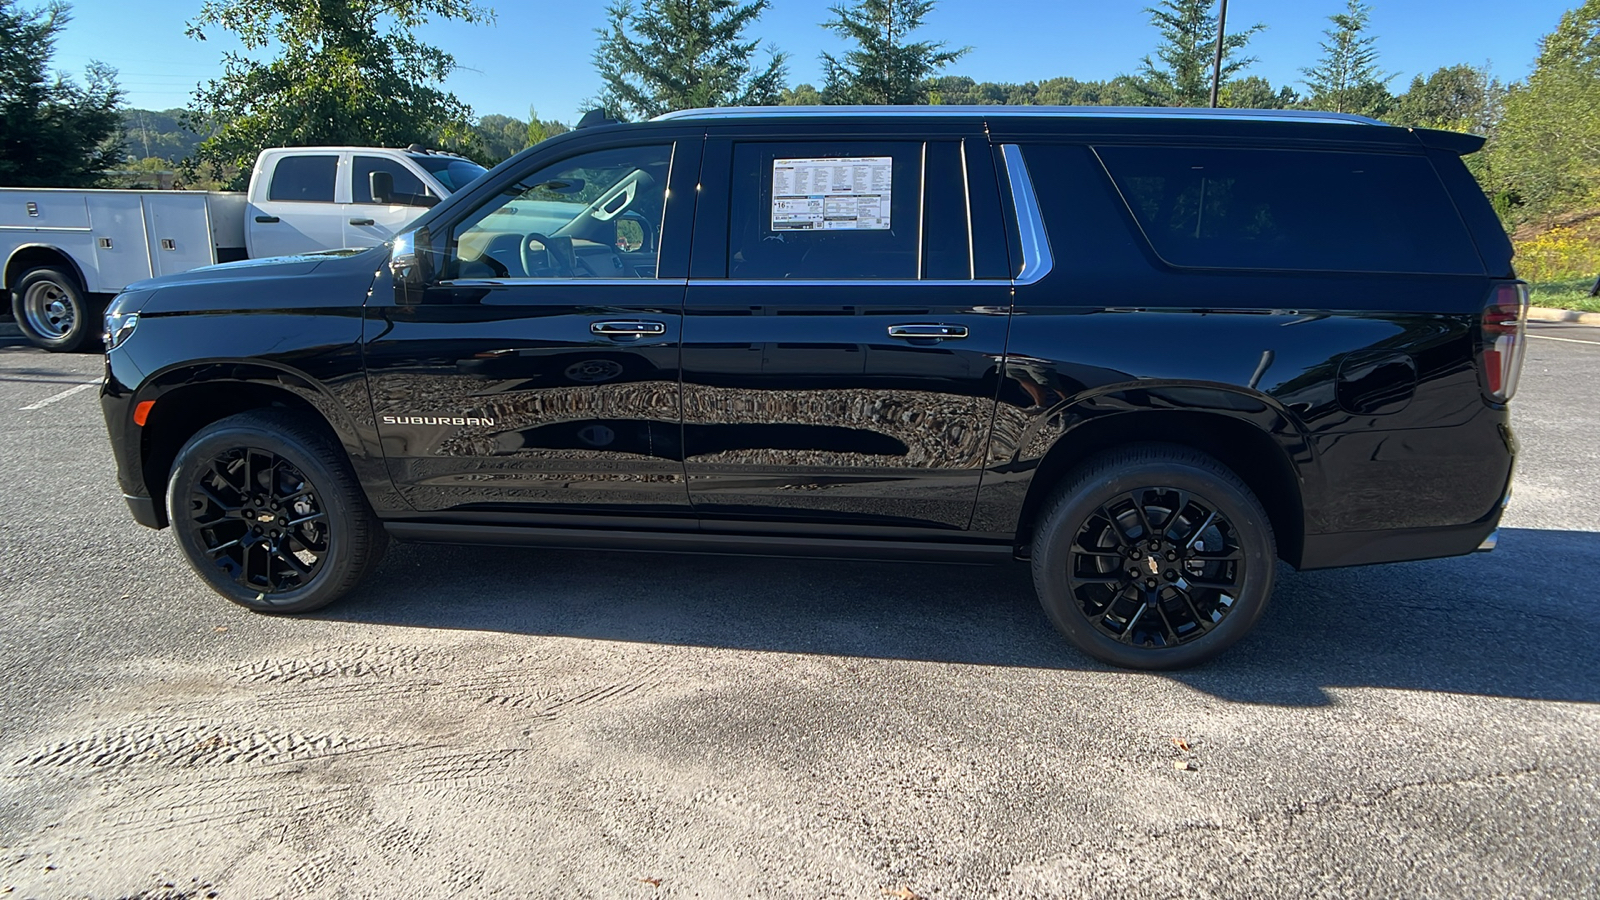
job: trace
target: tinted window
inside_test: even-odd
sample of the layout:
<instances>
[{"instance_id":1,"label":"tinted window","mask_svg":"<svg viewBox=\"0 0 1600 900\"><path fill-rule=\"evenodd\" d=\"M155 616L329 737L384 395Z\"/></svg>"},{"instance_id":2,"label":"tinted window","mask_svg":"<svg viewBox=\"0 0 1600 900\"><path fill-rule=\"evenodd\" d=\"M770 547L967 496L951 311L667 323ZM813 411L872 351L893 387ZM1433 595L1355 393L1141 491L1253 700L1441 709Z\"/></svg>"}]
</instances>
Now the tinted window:
<instances>
[{"instance_id":1,"label":"tinted window","mask_svg":"<svg viewBox=\"0 0 1600 900\"><path fill-rule=\"evenodd\" d=\"M1202 267L1480 274L1483 270L1463 223L1429 162L1423 157L1341 152L1163 147L1102 147L1097 150L1157 254L1172 265Z\"/></svg>"},{"instance_id":2,"label":"tinted window","mask_svg":"<svg viewBox=\"0 0 1600 900\"><path fill-rule=\"evenodd\" d=\"M379 157L357 155L353 158L352 187L352 198L354 203L384 203L417 206L430 206L435 204L438 198L434 197L421 180L409 169L395 160ZM375 172L388 173L392 179L392 192L386 200L380 201L374 200L371 188L371 175Z\"/></svg>"},{"instance_id":3,"label":"tinted window","mask_svg":"<svg viewBox=\"0 0 1600 900\"><path fill-rule=\"evenodd\" d=\"M338 156L332 155L292 156L280 158L274 169L268 197L269 201L334 202Z\"/></svg>"},{"instance_id":4,"label":"tinted window","mask_svg":"<svg viewBox=\"0 0 1600 900\"><path fill-rule=\"evenodd\" d=\"M831 142L814 144L747 143L735 146L730 218L729 277L739 279L918 279L921 200L921 144L908 142Z\"/></svg>"},{"instance_id":5,"label":"tinted window","mask_svg":"<svg viewBox=\"0 0 1600 900\"><path fill-rule=\"evenodd\" d=\"M454 228L450 278L654 278L672 151L671 144L609 149L582 154L529 172Z\"/></svg>"},{"instance_id":6,"label":"tinted window","mask_svg":"<svg viewBox=\"0 0 1600 900\"><path fill-rule=\"evenodd\" d=\"M446 156L414 154L410 157L419 164L447 190L453 194L488 171L484 167L465 159Z\"/></svg>"}]
</instances>

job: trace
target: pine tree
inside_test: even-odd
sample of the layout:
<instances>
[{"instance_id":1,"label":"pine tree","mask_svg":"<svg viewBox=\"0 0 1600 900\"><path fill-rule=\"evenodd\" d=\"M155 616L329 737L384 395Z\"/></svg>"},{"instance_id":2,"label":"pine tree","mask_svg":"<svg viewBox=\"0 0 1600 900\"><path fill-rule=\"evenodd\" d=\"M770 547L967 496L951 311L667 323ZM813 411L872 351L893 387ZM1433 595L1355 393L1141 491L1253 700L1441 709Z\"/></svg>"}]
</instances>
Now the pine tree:
<instances>
[{"instance_id":1,"label":"pine tree","mask_svg":"<svg viewBox=\"0 0 1600 900\"><path fill-rule=\"evenodd\" d=\"M1158 6L1144 9L1163 38L1153 59L1147 55L1143 60L1139 80L1146 101L1152 105L1202 107L1209 105L1217 29L1216 0L1163 0ZM1255 57L1238 57L1253 35L1266 27L1260 23L1241 30L1235 30L1224 37L1221 78L1224 83L1231 81L1236 74L1256 61Z\"/></svg>"},{"instance_id":2,"label":"pine tree","mask_svg":"<svg viewBox=\"0 0 1600 900\"><path fill-rule=\"evenodd\" d=\"M122 93L116 83L114 71L98 63L90 65L84 86L47 71L56 38L70 20L68 5L57 1L43 9L21 10L10 0L0 0L0 186L85 187L98 183L106 170L120 164L124 139L120 112Z\"/></svg>"},{"instance_id":3,"label":"pine tree","mask_svg":"<svg viewBox=\"0 0 1600 900\"><path fill-rule=\"evenodd\" d=\"M1344 113L1353 113L1377 117L1386 114L1394 102L1386 84L1395 76L1382 74L1377 63L1376 37L1367 32L1371 7L1359 0L1349 0L1346 12L1328 17L1334 26L1324 32L1326 39L1320 44L1323 54L1316 67L1301 69L1310 92L1307 102L1308 108Z\"/></svg>"},{"instance_id":4,"label":"pine tree","mask_svg":"<svg viewBox=\"0 0 1600 900\"><path fill-rule=\"evenodd\" d=\"M821 57L824 68L823 101L829 104L919 105L929 103L929 80L947 65L965 55L970 48L948 49L944 42L908 42L907 38L936 6L935 0L858 0L852 5L838 5L829 10L837 17L822 24L858 46L840 59L824 52Z\"/></svg>"},{"instance_id":5,"label":"pine tree","mask_svg":"<svg viewBox=\"0 0 1600 900\"><path fill-rule=\"evenodd\" d=\"M734 0L643 0L637 10L630 0L617 0L609 9L610 27L596 30L601 39L594 61L605 86L599 101L613 114L628 118L648 118L679 109L707 107L777 105L786 75L785 54L771 50L766 65L758 70L754 61L759 41L741 39L745 30L770 6L770 0L739 3Z\"/></svg>"}]
</instances>

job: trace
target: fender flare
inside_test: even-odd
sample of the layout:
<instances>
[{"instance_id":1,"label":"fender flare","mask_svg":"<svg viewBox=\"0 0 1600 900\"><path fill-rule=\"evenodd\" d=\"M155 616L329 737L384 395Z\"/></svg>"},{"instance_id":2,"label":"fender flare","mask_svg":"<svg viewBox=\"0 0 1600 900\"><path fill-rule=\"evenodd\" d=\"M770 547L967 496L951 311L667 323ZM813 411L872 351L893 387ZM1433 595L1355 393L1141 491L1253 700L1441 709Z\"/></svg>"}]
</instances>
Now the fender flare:
<instances>
[{"instance_id":1,"label":"fender flare","mask_svg":"<svg viewBox=\"0 0 1600 900\"><path fill-rule=\"evenodd\" d=\"M89 294L88 285L81 266L69 253L55 245L35 242L19 245L8 255L3 268L0 268L0 289L9 291L14 283L13 273L18 277L37 266L31 266L13 271L19 256L28 251L46 251L60 258L72 275L77 278L79 288Z\"/></svg>"}]
</instances>

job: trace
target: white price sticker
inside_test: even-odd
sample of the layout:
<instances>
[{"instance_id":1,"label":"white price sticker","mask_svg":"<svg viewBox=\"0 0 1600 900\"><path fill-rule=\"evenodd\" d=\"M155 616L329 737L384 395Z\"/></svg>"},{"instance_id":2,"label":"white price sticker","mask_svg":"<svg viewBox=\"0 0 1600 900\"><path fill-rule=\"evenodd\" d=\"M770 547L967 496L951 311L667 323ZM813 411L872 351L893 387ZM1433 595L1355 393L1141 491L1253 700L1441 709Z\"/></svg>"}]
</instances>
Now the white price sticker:
<instances>
[{"instance_id":1,"label":"white price sticker","mask_svg":"<svg viewBox=\"0 0 1600 900\"><path fill-rule=\"evenodd\" d=\"M874 230L891 229L892 156L849 158L777 159L773 160L771 231Z\"/></svg>"}]
</instances>

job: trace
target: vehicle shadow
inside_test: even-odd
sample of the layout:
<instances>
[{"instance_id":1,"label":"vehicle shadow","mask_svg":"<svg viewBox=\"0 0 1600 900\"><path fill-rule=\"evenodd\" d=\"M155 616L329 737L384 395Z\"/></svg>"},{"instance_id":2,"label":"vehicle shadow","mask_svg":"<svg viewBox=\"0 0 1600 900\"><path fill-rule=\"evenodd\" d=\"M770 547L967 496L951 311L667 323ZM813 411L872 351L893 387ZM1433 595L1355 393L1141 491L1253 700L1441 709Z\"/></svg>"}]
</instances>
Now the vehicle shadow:
<instances>
[{"instance_id":1,"label":"vehicle shadow","mask_svg":"<svg viewBox=\"0 0 1600 900\"><path fill-rule=\"evenodd\" d=\"M320 615L331 620L775 652L913 660L971 665L1107 671L1059 638L1036 602L1026 564L981 567L398 544L379 571L356 594ZM1600 533L1503 529L1499 551L1473 557L1306 573L1281 567L1275 600L1254 632L1220 659L1202 667L1163 675L1207 694L1238 702L1295 706L1329 705L1329 688L1360 686L1580 702L1600 702L1600 608L1589 594L1584 574L1600 570Z\"/></svg>"}]
</instances>

